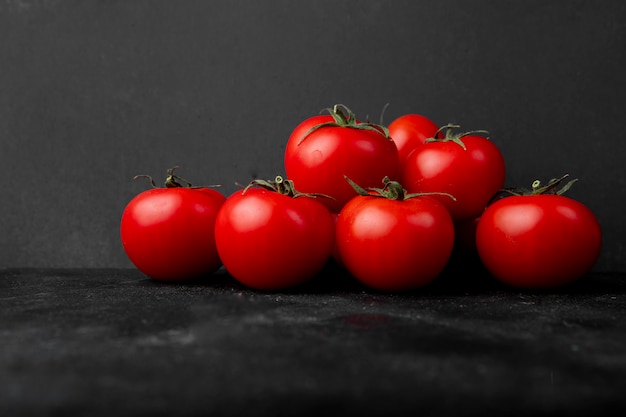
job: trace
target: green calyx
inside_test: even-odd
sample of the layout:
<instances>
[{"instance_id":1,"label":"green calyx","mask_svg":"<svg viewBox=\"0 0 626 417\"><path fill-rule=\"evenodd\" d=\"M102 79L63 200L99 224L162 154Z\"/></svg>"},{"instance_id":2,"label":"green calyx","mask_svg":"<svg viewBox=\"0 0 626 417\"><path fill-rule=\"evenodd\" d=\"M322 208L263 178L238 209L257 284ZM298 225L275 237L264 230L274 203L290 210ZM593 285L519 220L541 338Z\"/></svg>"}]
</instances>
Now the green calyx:
<instances>
[{"instance_id":1,"label":"green calyx","mask_svg":"<svg viewBox=\"0 0 626 417\"><path fill-rule=\"evenodd\" d=\"M389 177L385 176L382 181L384 186L381 188L370 187L366 189L360 186L348 177L344 175L344 177L357 193L358 195L382 198L401 201L417 197L432 195L444 195L456 200L456 198L450 194L437 192L427 193L408 193L399 182L391 180Z\"/></svg>"},{"instance_id":2,"label":"green calyx","mask_svg":"<svg viewBox=\"0 0 626 417\"><path fill-rule=\"evenodd\" d=\"M331 108L324 109L332 116L333 120L328 122L316 125L309 129L301 139L299 143L301 143L313 132L323 127L338 127L372 131L378 133L387 140L391 140L388 128L382 125L369 122L359 122L356 118L355 114L346 106L342 104L336 104Z\"/></svg>"},{"instance_id":3,"label":"green calyx","mask_svg":"<svg viewBox=\"0 0 626 417\"><path fill-rule=\"evenodd\" d=\"M561 188L557 188L563 183L563 181L569 177L569 174L564 174L561 178L554 178L549 181L547 185L541 186L540 180L533 181L532 186L532 195L545 194L550 194L561 195L568 191L571 187L578 179L576 178L573 179L564 184Z\"/></svg>"},{"instance_id":4,"label":"green calyx","mask_svg":"<svg viewBox=\"0 0 626 417\"><path fill-rule=\"evenodd\" d=\"M216 187L220 187L220 185L203 186L193 186L190 182L183 178L175 174L174 175L174 171L179 168L179 166L175 166L168 169L166 178L164 182L164 187L167 188L195 188L193 189L201 188ZM156 184L153 178L149 175L142 174L134 176L135 180L139 178L149 178L152 188L159 188Z\"/></svg>"},{"instance_id":5,"label":"green calyx","mask_svg":"<svg viewBox=\"0 0 626 417\"><path fill-rule=\"evenodd\" d=\"M568 191L571 187L578 179L572 179L563 185L563 183L570 175L565 173L562 177L549 180L548 184L544 185L538 179L532 182L531 189L523 188L506 188L497 192L492 198L488 204L488 205L499 199L511 196L522 196L545 195L561 195Z\"/></svg>"},{"instance_id":6,"label":"green calyx","mask_svg":"<svg viewBox=\"0 0 626 417\"><path fill-rule=\"evenodd\" d=\"M460 125L452 124L448 124L439 128L435 134L433 138L429 138L425 140L425 143L434 142L444 142L451 141L457 144L466 150L466 147L461 138L471 135L483 135L487 139L489 139L489 132L485 130L479 130L471 131L460 133L454 133L454 129L460 128ZM445 131L444 136L440 138L440 134Z\"/></svg>"},{"instance_id":7,"label":"green calyx","mask_svg":"<svg viewBox=\"0 0 626 417\"><path fill-rule=\"evenodd\" d=\"M258 179L252 180L243 190L244 194L250 187L258 186L271 191L294 198L303 196L316 198L317 197L323 197L333 199L333 197L327 195L316 193L302 193L296 189L292 180L285 179L279 175L273 181Z\"/></svg>"}]
</instances>

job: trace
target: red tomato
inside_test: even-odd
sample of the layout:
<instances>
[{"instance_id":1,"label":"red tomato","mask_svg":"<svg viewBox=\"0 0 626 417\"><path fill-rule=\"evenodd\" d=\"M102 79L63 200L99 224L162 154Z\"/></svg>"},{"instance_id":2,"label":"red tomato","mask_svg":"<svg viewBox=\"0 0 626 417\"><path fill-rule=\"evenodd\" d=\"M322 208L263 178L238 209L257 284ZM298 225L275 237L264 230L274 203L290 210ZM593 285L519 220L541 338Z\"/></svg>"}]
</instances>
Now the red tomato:
<instances>
[{"instance_id":1,"label":"red tomato","mask_svg":"<svg viewBox=\"0 0 626 417\"><path fill-rule=\"evenodd\" d=\"M430 141L414 149L406 159L402 174L402 183L410 193L447 193L455 197L455 200L443 195L433 196L447 207L455 221L468 220L480 216L490 200L504 186L505 176L505 166L504 159L498 147L486 137L474 134L471 132L458 135L451 134L451 128L459 126L449 125L445 138Z\"/></svg>"},{"instance_id":2,"label":"red tomato","mask_svg":"<svg viewBox=\"0 0 626 417\"><path fill-rule=\"evenodd\" d=\"M173 180L181 178L172 175L173 168L169 173L165 188L154 188L143 192L134 197L126 206L121 217L120 234L123 247L128 257L137 268L148 276L157 280L170 281L178 281L199 278L215 272L222 264L217 252L214 235L215 221L218 211L227 198L214 189L202 187L182 187Z\"/></svg>"},{"instance_id":3,"label":"red tomato","mask_svg":"<svg viewBox=\"0 0 626 417\"><path fill-rule=\"evenodd\" d=\"M247 286L262 290L273 290L290 288L304 283L318 274L330 259L334 243L334 221L328 209L320 202L323 198L289 193L293 186L278 176L277 184L289 184L289 190L284 191L280 188L246 188L231 194L217 215L215 236L218 252L227 271L237 280ZM275 183L254 181L251 185L271 185Z\"/></svg>"},{"instance_id":4,"label":"red tomato","mask_svg":"<svg viewBox=\"0 0 626 417\"><path fill-rule=\"evenodd\" d=\"M532 289L546 289L559 287L573 282L588 272L596 262L601 250L601 230L598 220L588 207L577 201L559 194L547 194L537 193L516 195L502 198L490 205L480 218L476 232L476 242L479 255L487 270L497 279L511 286Z\"/></svg>"},{"instance_id":5,"label":"red tomato","mask_svg":"<svg viewBox=\"0 0 626 417\"><path fill-rule=\"evenodd\" d=\"M336 226L336 244L342 264L357 280L369 287L383 291L405 291L419 288L433 281L443 270L451 255L454 242L454 226L449 213L441 203L428 196L407 196L397 182L390 181L390 188L384 189L391 194L383 193L379 196L359 194L347 203L338 215Z\"/></svg>"},{"instance_id":6,"label":"red tomato","mask_svg":"<svg viewBox=\"0 0 626 417\"><path fill-rule=\"evenodd\" d=\"M398 117L388 125L389 135L397 146L400 164L402 165L410 152L417 146L424 144L425 140L430 138L434 138L439 128L433 121L425 116L418 114L408 114Z\"/></svg>"},{"instance_id":7,"label":"red tomato","mask_svg":"<svg viewBox=\"0 0 626 417\"><path fill-rule=\"evenodd\" d=\"M301 192L323 194L334 198L320 200L333 212L338 213L345 203L356 195L355 191L344 179L345 174L363 187L378 186L385 175L395 179L399 176L398 151L394 142L388 137L386 129L380 125L358 122L351 111L343 106L337 105L332 109L328 109L331 115L314 116L301 122L291 133L286 146L284 158L285 173ZM346 116L342 109L348 111Z\"/></svg>"}]
</instances>

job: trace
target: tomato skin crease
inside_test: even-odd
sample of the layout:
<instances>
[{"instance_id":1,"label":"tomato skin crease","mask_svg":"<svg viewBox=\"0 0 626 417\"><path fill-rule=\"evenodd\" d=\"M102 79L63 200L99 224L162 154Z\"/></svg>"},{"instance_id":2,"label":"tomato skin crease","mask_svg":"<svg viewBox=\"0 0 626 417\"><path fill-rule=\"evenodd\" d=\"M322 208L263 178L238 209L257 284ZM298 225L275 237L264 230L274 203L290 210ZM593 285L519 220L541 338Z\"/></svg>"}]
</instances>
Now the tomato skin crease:
<instances>
[{"instance_id":1,"label":"tomato skin crease","mask_svg":"<svg viewBox=\"0 0 626 417\"><path fill-rule=\"evenodd\" d=\"M319 198L304 196L295 198L265 189L251 188L244 192L239 190L229 196L217 215L215 236L218 252L227 271L239 282L249 287L261 290L277 290L291 288L305 283L321 271L331 257L334 244L334 221L330 213Z\"/></svg>"},{"instance_id":2,"label":"tomato skin crease","mask_svg":"<svg viewBox=\"0 0 626 417\"><path fill-rule=\"evenodd\" d=\"M342 265L361 283L371 288L382 291L407 291L420 288L432 282L444 269L451 255L454 242L454 228L452 220L446 208L436 200L430 197L418 197L405 200L392 200L384 198L359 195L346 204L337 217L336 228L336 241L337 249Z\"/></svg>"},{"instance_id":3,"label":"tomato skin crease","mask_svg":"<svg viewBox=\"0 0 626 417\"><path fill-rule=\"evenodd\" d=\"M222 265L216 248L214 235L215 219L219 209L227 198L212 188L198 188L178 187L176 188L154 188L140 193L129 202L123 211L120 224L120 236L123 247L128 257L137 268L151 278L163 281L181 281L201 278L218 270Z\"/></svg>"},{"instance_id":4,"label":"tomato skin crease","mask_svg":"<svg viewBox=\"0 0 626 417\"><path fill-rule=\"evenodd\" d=\"M580 202L561 195L547 194L512 196L496 201L487 208L479 220L476 231L476 245L481 260L489 272L497 279L511 286L529 289L549 289L561 287L573 283L590 271L600 255L602 243L602 233L600 224L591 210Z\"/></svg>"}]
</instances>

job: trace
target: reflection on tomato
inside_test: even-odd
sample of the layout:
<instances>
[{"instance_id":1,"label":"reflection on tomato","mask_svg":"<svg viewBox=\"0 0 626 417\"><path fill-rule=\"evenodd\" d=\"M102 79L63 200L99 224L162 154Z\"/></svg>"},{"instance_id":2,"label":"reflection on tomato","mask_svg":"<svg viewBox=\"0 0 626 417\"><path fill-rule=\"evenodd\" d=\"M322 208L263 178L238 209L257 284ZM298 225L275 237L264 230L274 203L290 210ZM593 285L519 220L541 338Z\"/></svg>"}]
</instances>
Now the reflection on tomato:
<instances>
[{"instance_id":1,"label":"reflection on tomato","mask_svg":"<svg viewBox=\"0 0 626 417\"><path fill-rule=\"evenodd\" d=\"M489 206L481 216L476 231L476 242L479 255L484 265L494 277L509 285L522 288L537 289L555 288L574 282L584 275L592 268L600 254L602 237L600 224L591 210L580 202L557 193L544 193L546 189L550 190L566 177L553 181L546 187L540 189L538 180L534 184L535 191L530 194L513 195L499 199Z\"/></svg>"},{"instance_id":2,"label":"reflection on tomato","mask_svg":"<svg viewBox=\"0 0 626 417\"><path fill-rule=\"evenodd\" d=\"M292 132L286 146L284 158L285 171L288 177L301 192L323 194L333 198L320 200L333 212L338 213L346 202L355 196L355 192L344 179L346 175L365 187L377 187L384 176L399 177L398 151L394 142L388 136L387 129L381 126L358 121L350 110L339 104L328 110L331 114L314 116L301 122Z\"/></svg>"},{"instance_id":3,"label":"reflection on tomato","mask_svg":"<svg viewBox=\"0 0 626 417\"><path fill-rule=\"evenodd\" d=\"M386 179L385 186L379 196L372 195L365 190L347 203L337 217L336 228L336 244L342 264L360 282L374 289L385 291L404 291L420 288L431 282L442 272L450 257L454 242L454 227L450 215L444 206L434 198L427 196L407 195L399 183Z\"/></svg>"},{"instance_id":4,"label":"reflection on tomato","mask_svg":"<svg viewBox=\"0 0 626 417\"><path fill-rule=\"evenodd\" d=\"M410 193L425 193L429 192L448 193L456 198L452 199L442 195L434 197L447 207L455 221L466 221L480 216L490 200L504 185L505 177L505 165L503 156L497 146L486 137L469 132L460 134L451 133L452 129L458 126L448 125L445 137L428 142L416 148L407 156L402 173L402 183Z\"/></svg>"},{"instance_id":5,"label":"reflection on tomato","mask_svg":"<svg viewBox=\"0 0 626 417\"><path fill-rule=\"evenodd\" d=\"M438 125L426 116L418 114L406 114L397 118L390 123L388 127L389 131L389 135L395 143L398 150L399 162L402 166L406 158L413 149L425 143L426 139L434 138L438 130Z\"/></svg>"},{"instance_id":6,"label":"reflection on tomato","mask_svg":"<svg viewBox=\"0 0 626 417\"><path fill-rule=\"evenodd\" d=\"M179 281L199 278L214 272L222 266L215 244L214 230L217 213L227 198L213 188L201 187L181 186L176 180L180 182L181 178L173 174L173 169L169 169L165 187L149 189L135 196L127 205L122 214L120 228L121 241L126 254L136 267L151 278L164 281Z\"/></svg>"},{"instance_id":7,"label":"reflection on tomato","mask_svg":"<svg viewBox=\"0 0 626 417\"><path fill-rule=\"evenodd\" d=\"M293 183L278 177L276 182L254 181L250 185L261 185L261 188L246 188L231 194L217 215L215 236L218 252L226 269L235 279L249 287L262 290L273 290L290 288L305 283L321 271L331 257L334 244L334 221L329 211L320 200L323 198L293 192Z\"/></svg>"}]
</instances>

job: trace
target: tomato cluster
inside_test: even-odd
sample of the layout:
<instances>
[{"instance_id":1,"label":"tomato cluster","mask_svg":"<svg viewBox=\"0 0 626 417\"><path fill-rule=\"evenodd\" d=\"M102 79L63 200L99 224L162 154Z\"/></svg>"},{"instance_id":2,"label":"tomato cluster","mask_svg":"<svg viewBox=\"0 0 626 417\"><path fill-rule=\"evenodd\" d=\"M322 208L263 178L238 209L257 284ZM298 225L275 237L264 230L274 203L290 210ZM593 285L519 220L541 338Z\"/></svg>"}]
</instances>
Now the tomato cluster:
<instances>
[{"instance_id":1,"label":"tomato cluster","mask_svg":"<svg viewBox=\"0 0 626 417\"><path fill-rule=\"evenodd\" d=\"M227 197L210 187L194 187L170 169L163 189L154 185L131 200L122 214L120 232L124 250L137 268L154 279L168 281L193 279L207 276L223 266L231 276L246 286L261 290L278 290L298 286L317 276L330 261L337 264L363 285L381 291L405 291L421 288L436 279L452 261L454 252L460 250L473 254L494 278L513 287L535 289L556 288L576 281L592 268L600 254L602 236L598 220L585 205L563 195L575 180L564 183L568 176L550 180L546 186L535 180L531 189L505 188L505 158L484 130L462 132L456 124L438 125L421 114L403 114L386 126L359 120L346 106L338 104L299 123L287 140L284 155L285 178L278 176L273 180L255 180Z\"/></svg>"}]
</instances>

